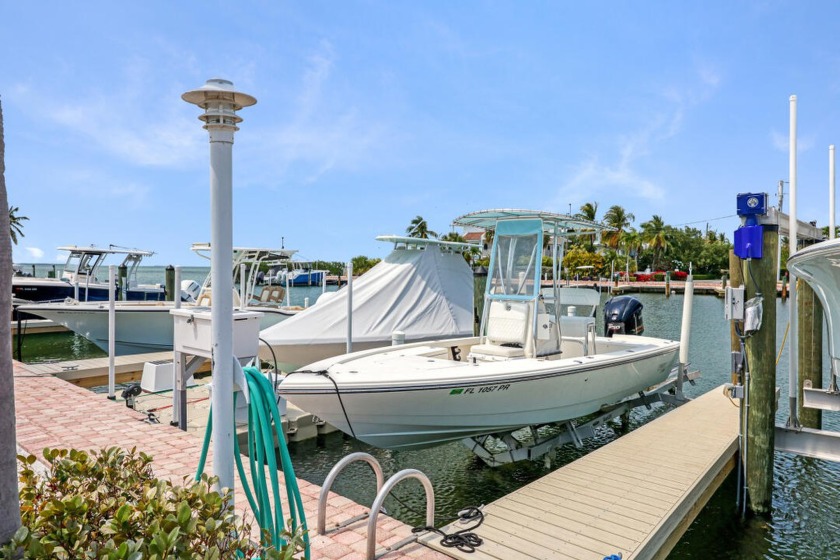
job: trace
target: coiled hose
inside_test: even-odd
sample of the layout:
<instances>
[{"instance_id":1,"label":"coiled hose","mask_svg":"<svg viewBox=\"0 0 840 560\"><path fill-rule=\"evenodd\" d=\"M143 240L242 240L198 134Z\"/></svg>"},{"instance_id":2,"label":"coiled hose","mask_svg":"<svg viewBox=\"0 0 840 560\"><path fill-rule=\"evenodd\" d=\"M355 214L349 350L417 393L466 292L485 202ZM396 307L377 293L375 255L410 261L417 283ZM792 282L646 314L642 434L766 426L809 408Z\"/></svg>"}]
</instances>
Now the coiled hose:
<instances>
[{"instance_id":1,"label":"coiled hose","mask_svg":"<svg viewBox=\"0 0 840 560\"><path fill-rule=\"evenodd\" d=\"M262 543L278 546L286 544L282 536L285 526L279 483L277 458L274 442L278 442L280 468L284 474L286 495L291 517L293 533L302 526L306 560L310 558L310 551L303 505L293 468L281 427L281 415L278 408L274 388L267 378L255 367L242 368L249 398L248 409L248 455L251 477L250 485L242 461L238 436L234 437L235 447L234 457L244 492L261 530ZM201 455L196 476L197 481L203 473L212 432L212 410L211 406ZM234 392L234 410L238 395ZM242 367L236 362L236 368Z\"/></svg>"}]
</instances>

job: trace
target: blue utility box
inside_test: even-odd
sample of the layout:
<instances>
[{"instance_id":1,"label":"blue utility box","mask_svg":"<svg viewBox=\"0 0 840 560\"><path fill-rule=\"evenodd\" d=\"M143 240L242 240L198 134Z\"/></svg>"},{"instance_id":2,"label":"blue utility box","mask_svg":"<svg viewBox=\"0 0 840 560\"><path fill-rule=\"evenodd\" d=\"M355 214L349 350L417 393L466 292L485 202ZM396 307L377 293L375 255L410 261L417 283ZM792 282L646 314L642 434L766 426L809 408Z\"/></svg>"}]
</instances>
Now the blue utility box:
<instances>
[{"instance_id":1,"label":"blue utility box","mask_svg":"<svg viewBox=\"0 0 840 560\"><path fill-rule=\"evenodd\" d=\"M763 227L759 225L753 226L745 226L738 229L734 232L734 252L739 258L744 259L753 258L762 259L763 235Z\"/></svg>"},{"instance_id":2,"label":"blue utility box","mask_svg":"<svg viewBox=\"0 0 840 560\"><path fill-rule=\"evenodd\" d=\"M767 214L767 203L768 195L764 193L739 193L737 197L737 213L742 219L744 225L734 232L734 252L740 259L762 258L763 236L763 226L758 225L758 217Z\"/></svg>"}]
</instances>

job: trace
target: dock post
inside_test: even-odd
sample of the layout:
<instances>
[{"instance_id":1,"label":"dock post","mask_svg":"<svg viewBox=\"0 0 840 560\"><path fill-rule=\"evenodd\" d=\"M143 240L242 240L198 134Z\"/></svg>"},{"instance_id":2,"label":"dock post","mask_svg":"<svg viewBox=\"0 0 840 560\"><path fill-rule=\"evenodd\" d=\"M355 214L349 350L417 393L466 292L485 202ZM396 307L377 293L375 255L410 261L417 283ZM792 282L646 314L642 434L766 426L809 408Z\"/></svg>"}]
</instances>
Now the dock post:
<instances>
[{"instance_id":1,"label":"dock post","mask_svg":"<svg viewBox=\"0 0 840 560\"><path fill-rule=\"evenodd\" d=\"M782 301L784 302L787 298L787 274L785 274L782 278L781 294L780 295Z\"/></svg>"},{"instance_id":2,"label":"dock post","mask_svg":"<svg viewBox=\"0 0 840 560\"><path fill-rule=\"evenodd\" d=\"M670 275L670 271L666 271L665 274L665 294L666 298L669 298L671 294Z\"/></svg>"},{"instance_id":3,"label":"dock post","mask_svg":"<svg viewBox=\"0 0 840 560\"><path fill-rule=\"evenodd\" d=\"M823 374L822 369L822 337L823 313L821 304L812 288L801 279L797 279L796 295L797 299L798 325L799 334L798 339L798 415L801 426L816 429L822 429L822 410L803 407L803 386L806 381L810 381L813 388L823 388L822 380ZM796 338L790 333L791 345Z\"/></svg>"},{"instance_id":4,"label":"dock post","mask_svg":"<svg viewBox=\"0 0 840 560\"><path fill-rule=\"evenodd\" d=\"M484 296L487 280L487 273L482 266L481 269L473 272L474 286L474 334L479 335L480 323L483 312L484 304Z\"/></svg>"},{"instance_id":5,"label":"dock post","mask_svg":"<svg viewBox=\"0 0 840 560\"><path fill-rule=\"evenodd\" d=\"M740 260L731 249L729 254L730 280L730 284L734 289L744 285L744 280L740 264ZM734 322L730 322L731 353L741 354L740 340L737 334ZM739 372L734 369L735 362L733 361L733 368L731 372L731 382L734 384L741 384L743 380L739 379Z\"/></svg>"},{"instance_id":6,"label":"dock post","mask_svg":"<svg viewBox=\"0 0 840 560\"><path fill-rule=\"evenodd\" d=\"M128 270L126 265L122 264L118 268L118 290L117 299L124 301L128 299L128 285L127 280Z\"/></svg>"},{"instance_id":7,"label":"dock post","mask_svg":"<svg viewBox=\"0 0 840 560\"><path fill-rule=\"evenodd\" d=\"M776 252L778 240L778 226L763 225L763 258L743 260L745 283L745 299L748 301L760 293L764 299L761 327L747 338L745 344L748 369L746 420L746 436L747 450L744 458L750 509L755 513L765 514L771 512L772 500L774 456L776 366L775 362L776 334Z\"/></svg>"},{"instance_id":8,"label":"dock post","mask_svg":"<svg viewBox=\"0 0 840 560\"><path fill-rule=\"evenodd\" d=\"M174 266L168 265L165 270L165 299L168 301L175 301L176 290L175 287L175 271Z\"/></svg>"}]
</instances>

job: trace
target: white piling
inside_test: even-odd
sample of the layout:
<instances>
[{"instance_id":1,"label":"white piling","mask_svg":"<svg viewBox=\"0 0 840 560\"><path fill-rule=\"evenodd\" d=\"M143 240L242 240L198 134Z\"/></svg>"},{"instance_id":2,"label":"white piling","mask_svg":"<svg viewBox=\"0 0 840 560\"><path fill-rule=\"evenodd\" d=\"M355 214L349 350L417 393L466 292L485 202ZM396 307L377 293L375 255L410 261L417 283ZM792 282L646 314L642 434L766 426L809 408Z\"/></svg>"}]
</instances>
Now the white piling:
<instances>
[{"instance_id":1,"label":"white piling","mask_svg":"<svg viewBox=\"0 0 840 560\"><path fill-rule=\"evenodd\" d=\"M352 352L352 314L353 310L352 295L352 288L353 266L352 262L348 262L346 266L347 268L347 335L346 352L348 353Z\"/></svg>"},{"instance_id":2,"label":"white piling","mask_svg":"<svg viewBox=\"0 0 840 560\"><path fill-rule=\"evenodd\" d=\"M174 309L181 309L181 290L182 274L182 270L181 266L174 266L174 282L175 286Z\"/></svg>"},{"instance_id":3,"label":"white piling","mask_svg":"<svg viewBox=\"0 0 840 560\"><path fill-rule=\"evenodd\" d=\"M108 352L109 356L108 369L108 398L115 401L115 329L116 325L115 306L115 301L116 265L109 265L109 287L108 330Z\"/></svg>"},{"instance_id":4,"label":"white piling","mask_svg":"<svg viewBox=\"0 0 840 560\"><path fill-rule=\"evenodd\" d=\"M792 271L789 271L790 332L789 341L789 425L798 426L797 408L798 374L798 314L796 292L796 278ZM790 133L789 154L790 184L789 249L789 259L797 252L798 236L797 204L797 95L790 95ZM775 294L767 294L768 302L775 302Z\"/></svg>"},{"instance_id":5,"label":"white piling","mask_svg":"<svg viewBox=\"0 0 840 560\"><path fill-rule=\"evenodd\" d=\"M829 238L830 240L835 238L835 220L836 216L835 199L836 190L835 175L835 146L830 144L829 149Z\"/></svg>"},{"instance_id":6,"label":"white piling","mask_svg":"<svg viewBox=\"0 0 840 560\"><path fill-rule=\"evenodd\" d=\"M689 272L685 284L681 330L680 345L680 361L676 389L678 398L682 398L683 380L684 375L687 374L689 359L688 359L690 339L692 314L693 312L693 293L694 289L692 269L692 265L690 263Z\"/></svg>"},{"instance_id":7,"label":"white piling","mask_svg":"<svg viewBox=\"0 0 840 560\"><path fill-rule=\"evenodd\" d=\"M405 332L397 330L392 333L391 342L392 346L396 346L400 345L405 344Z\"/></svg>"},{"instance_id":8,"label":"white piling","mask_svg":"<svg viewBox=\"0 0 840 560\"><path fill-rule=\"evenodd\" d=\"M213 391L212 395L213 423L212 435L213 469L221 488L234 488L233 340L232 231L232 148L235 134L242 119L236 115L236 110L256 104L256 98L234 90L232 82L221 79L210 79L203 87L183 94L181 99L199 106L205 112L198 118L205 123L204 128L209 132L210 150L211 231L211 283L213 287L213 304L211 308L211 334L213 354Z\"/></svg>"},{"instance_id":9,"label":"white piling","mask_svg":"<svg viewBox=\"0 0 840 560\"><path fill-rule=\"evenodd\" d=\"M247 266L245 263L240 263L240 273L239 277L240 287L240 310L245 310L247 302L247 287L245 279L246 276Z\"/></svg>"}]
</instances>

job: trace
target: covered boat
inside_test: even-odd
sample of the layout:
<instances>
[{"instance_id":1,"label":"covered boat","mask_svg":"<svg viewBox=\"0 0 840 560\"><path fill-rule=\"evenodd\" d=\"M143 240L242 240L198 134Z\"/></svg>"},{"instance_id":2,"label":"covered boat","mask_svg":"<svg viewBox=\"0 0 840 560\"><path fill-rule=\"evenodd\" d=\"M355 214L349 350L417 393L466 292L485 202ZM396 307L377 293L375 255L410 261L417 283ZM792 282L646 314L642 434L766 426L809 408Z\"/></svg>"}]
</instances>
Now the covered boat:
<instances>
[{"instance_id":1,"label":"covered boat","mask_svg":"<svg viewBox=\"0 0 840 560\"><path fill-rule=\"evenodd\" d=\"M441 339L353 353L314 363L288 375L278 387L278 393L300 407L362 441L378 447L399 449L418 448L455 440L513 431L522 427L562 422L599 411L666 380L678 356L679 342L632 335L596 336L595 318L561 315L563 291L555 279L550 290L540 290L544 237L552 237L553 278L558 279L564 238L605 229L599 224L567 215L525 210L489 210L465 215L455 220L455 225L495 229L479 336Z\"/></svg>"},{"instance_id":2,"label":"covered boat","mask_svg":"<svg viewBox=\"0 0 840 560\"><path fill-rule=\"evenodd\" d=\"M351 341L353 350L369 349L390 345L395 331L403 333L406 341L412 342L473 334L474 328L472 273L462 254L472 248L469 244L396 236L378 236L377 240L394 243L394 251L352 283L352 291L346 286L336 292L329 292L321 296L315 305L294 317L261 331L260 357L277 364L278 369L289 372L305 364L346 353L348 338L348 298L352 298Z\"/></svg>"}]
</instances>

